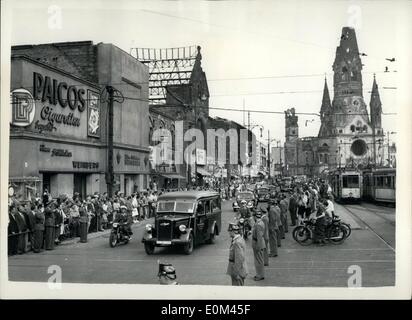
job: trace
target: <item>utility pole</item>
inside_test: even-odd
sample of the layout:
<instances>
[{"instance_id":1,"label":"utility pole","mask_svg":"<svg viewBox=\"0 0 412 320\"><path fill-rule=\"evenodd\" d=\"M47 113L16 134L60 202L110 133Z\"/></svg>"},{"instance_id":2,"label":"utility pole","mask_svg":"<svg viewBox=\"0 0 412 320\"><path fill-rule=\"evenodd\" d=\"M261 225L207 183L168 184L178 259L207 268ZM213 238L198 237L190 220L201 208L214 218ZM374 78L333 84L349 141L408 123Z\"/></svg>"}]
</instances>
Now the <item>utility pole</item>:
<instances>
[{"instance_id":1,"label":"utility pole","mask_svg":"<svg viewBox=\"0 0 412 320\"><path fill-rule=\"evenodd\" d=\"M108 125L107 147L108 151L107 156L107 170L105 175L107 187L108 196L113 197L114 174L113 159L114 148L113 143L113 119L114 115L113 110L113 105L115 101L119 103L123 103L124 98L121 92L113 87L108 84L104 89L108 95L108 99L102 99L102 102L108 102L108 120L107 127Z\"/></svg>"},{"instance_id":2,"label":"utility pole","mask_svg":"<svg viewBox=\"0 0 412 320\"><path fill-rule=\"evenodd\" d=\"M270 130L268 130L268 151L267 155L268 159L267 161L268 169L268 180L269 182L271 178L270 169Z\"/></svg>"},{"instance_id":3,"label":"utility pole","mask_svg":"<svg viewBox=\"0 0 412 320\"><path fill-rule=\"evenodd\" d=\"M281 140L279 140L280 144L279 142L280 148L280 176L282 179L283 173L282 158L282 147Z\"/></svg>"},{"instance_id":4,"label":"utility pole","mask_svg":"<svg viewBox=\"0 0 412 320\"><path fill-rule=\"evenodd\" d=\"M391 164L390 157L390 133L388 130L387 134L388 138L388 166L389 168Z\"/></svg>"},{"instance_id":5,"label":"utility pole","mask_svg":"<svg viewBox=\"0 0 412 320\"><path fill-rule=\"evenodd\" d=\"M112 86L105 86L109 96L108 105L108 155L107 174L106 181L108 194L109 198L112 198L113 194L114 173L113 162L113 112L114 90Z\"/></svg>"}]
</instances>

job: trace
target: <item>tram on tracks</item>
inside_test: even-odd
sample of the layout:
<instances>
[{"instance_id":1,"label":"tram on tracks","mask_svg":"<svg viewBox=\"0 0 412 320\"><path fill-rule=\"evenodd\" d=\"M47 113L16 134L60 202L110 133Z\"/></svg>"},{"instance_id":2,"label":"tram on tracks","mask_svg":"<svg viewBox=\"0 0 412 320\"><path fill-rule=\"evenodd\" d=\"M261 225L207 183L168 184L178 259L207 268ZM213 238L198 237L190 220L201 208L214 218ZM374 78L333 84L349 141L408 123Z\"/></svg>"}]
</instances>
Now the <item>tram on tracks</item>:
<instances>
[{"instance_id":1,"label":"tram on tracks","mask_svg":"<svg viewBox=\"0 0 412 320\"><path fill-rule=\"evenodd\" d=\"M344 168L342 169L337 169L328 173L328 180L331 187L336 202L357 202L361 201L362 195L363 184L362 183L362 173L357 170Z\"/></svg>"},{"instance_id":2,"label":"tram on tracks","mask_svg":"<svg viewBox=\"0 0 412 320\"><path fill-rule=\"evenodd\" d=\"M371 169L363 171L363 198L366 200L391 204L396 204L396 168L379 168L377 169Z\"/></svg>"}]
</instances>

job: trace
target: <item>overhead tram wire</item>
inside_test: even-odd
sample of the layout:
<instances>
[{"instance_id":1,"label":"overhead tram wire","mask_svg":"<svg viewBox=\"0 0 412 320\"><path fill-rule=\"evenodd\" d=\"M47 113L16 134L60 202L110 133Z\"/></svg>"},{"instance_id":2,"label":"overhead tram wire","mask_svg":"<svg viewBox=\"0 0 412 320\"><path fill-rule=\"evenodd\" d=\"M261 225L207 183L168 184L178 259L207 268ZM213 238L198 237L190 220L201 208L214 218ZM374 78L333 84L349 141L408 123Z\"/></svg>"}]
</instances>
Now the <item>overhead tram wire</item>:
<instances>
[{"instance_id":1,"label":"overhead tram wire","mask_svg":"<svg viewBox=\"0 0 412 320\"><path fill-rule=\"evenodd\" d=\"M284 111L278 111L258 110L238 108L213 107L207 106L196 106L177 104L154 104L150 106L166 108L185 107L198 108L202 109L217 110L226 111L247 112L256 113L277 114L284 114ZM124 100L141 101L150 103L151 101L148 99L131 97L123 96ZM301 112L295 112L295 114L300 115L310 115L321 116L317 113ZM397 113L386 113L382 112L382 115L397 115ZM351 113L351 115L366 115L363 113ZM86 97L85 101L97 100L95 99L87 99ZM105 103L104 99L99 98L98 100ZM343 115L346 113L333 113ZM15 102L11 101L10 103L12 104ZM40 98L35 100L41 100ZM66 99L65 101L70 101Z\"/></svg>"},{"instance_id":2,"label":"overhead tram wire","mask_svg":"<svg viewBox=\"0 0 412 320\"><path fill-rule=\"evenodd\" d=\"M244 77L222 78L215 78L207 79L208 82L221 81L232 81L255 80L277 79L290 78L299 78L314 77L318 77L333 76L335 73L319 73L317 74L310 74L282 75L276 76L278 75L269 76ZM385 71L373 71L369 72L362 72L362 74L377 74L382 73L384 74L393 73L394 71L385 72ZM111 83L111 85L118 86L123 85L132 86L124 81L119 83ZM141 82L134 82L134 84L141 85L148 84L151 82L145 81ZM85 86L84 84L75 84L70 86L76 87ZM164 80L150 80L153 82L159 82L167 80L171 80L169 78ZM33 88L31 85L25 88ZM392 89L396 87L394 87L387 87ZM177 81L180 79L174 79ZM322 89L318 91L323 91Z\"/></svg>"}]
</instances>

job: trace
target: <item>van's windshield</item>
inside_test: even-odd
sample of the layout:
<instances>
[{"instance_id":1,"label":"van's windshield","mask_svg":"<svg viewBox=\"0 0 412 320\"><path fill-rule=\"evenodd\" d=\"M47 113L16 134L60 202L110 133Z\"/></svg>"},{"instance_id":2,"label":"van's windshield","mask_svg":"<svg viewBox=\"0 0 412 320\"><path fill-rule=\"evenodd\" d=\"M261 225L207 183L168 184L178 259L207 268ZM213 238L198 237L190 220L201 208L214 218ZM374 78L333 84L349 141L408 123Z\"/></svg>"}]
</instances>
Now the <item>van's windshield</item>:
<instances>
[{"instance_id":1,"label":"van's windshield","mask_svg":"<svg viewBox=\"0 0 412 320\"><path fill-rule=\"evenodd\" d=\"M159 201L157 207L157 213L168 213L172 212L185 213L193 213L194 211L194 202L176 201Z\"/></svg>"}]
</instances>

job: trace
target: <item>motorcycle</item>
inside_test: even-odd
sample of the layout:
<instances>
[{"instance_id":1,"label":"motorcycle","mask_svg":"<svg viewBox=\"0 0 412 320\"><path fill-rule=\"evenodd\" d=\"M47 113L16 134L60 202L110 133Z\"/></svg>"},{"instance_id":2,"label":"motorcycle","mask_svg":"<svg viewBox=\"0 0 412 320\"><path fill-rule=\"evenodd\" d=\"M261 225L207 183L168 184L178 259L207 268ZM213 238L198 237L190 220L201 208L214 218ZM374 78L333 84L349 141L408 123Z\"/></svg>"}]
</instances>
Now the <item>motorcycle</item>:
<instances>
[{"instance_id":1,"label":"motorcycle","mask_svg":"<svg viewBox=\"0 0 412 320\"><path fill-rule=\"evenodd\" d=\"M325 227L325 236L324 240L326 240L333 244L339 244L343 243L348 236L348 224L342 225L340 219L333 219L331 223ZM304 220L302 225L295 227L292 233L293 238L301 245L305 246L309 245L313 243L316 225L314 218L310 220Z\"/></svg>"},{"instance_id":2,"label":"motorcycle","mask_svg":"<svg viewBox=\"0 0 412 320\"><path fill-rule=\"evenodd\" d=\"M239 218L238 222L241 232L241 234L246 241L249 235L250 229L249 220L246 218L240 217L242 218Z\"/></svg>"},{"instance_id":3,"label":"motorcycle","mask_svg":"<svg viewBox=\"0 0 412 320\"><path fill-rule=\"evenodd\" d=\"M130 241L130 237L129 234L127 230L127 223L125 222L115 222L112 224L112 228L109 240L110 245L113 249L118 243L122 243L126 244Z\"/></svg>"}]
</instances>

